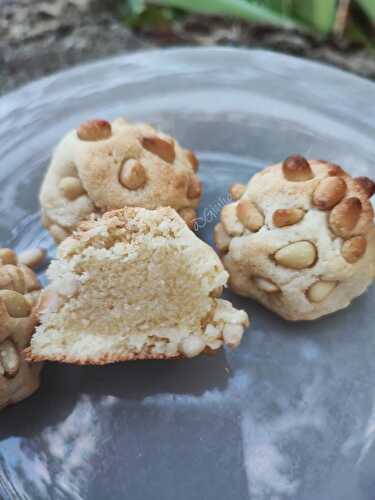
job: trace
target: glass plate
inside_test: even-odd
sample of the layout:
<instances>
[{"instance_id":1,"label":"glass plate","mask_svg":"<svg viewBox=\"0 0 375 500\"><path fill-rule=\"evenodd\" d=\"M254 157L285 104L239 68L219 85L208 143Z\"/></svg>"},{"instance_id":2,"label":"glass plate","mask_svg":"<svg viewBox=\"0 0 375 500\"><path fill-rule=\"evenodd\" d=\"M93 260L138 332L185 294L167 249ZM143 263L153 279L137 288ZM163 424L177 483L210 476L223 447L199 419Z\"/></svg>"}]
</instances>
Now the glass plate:
<instances>
[{"instance_id":1,"label":"glass plate","mask_svg":"<svg viewBox=\"0 0 375 500\"><path fill-rule=\"evenodd\" d=\"M253 302L225 293L235 306L247 308L253 322L238 350L185 361L124 363L99 368L46 364L41 388L32 398L0 413L0 496L4 499L21 499L241 500L375 500L375 308L373 287L345 310L318 321L290 324ZM375 84L321 65L268 52L215 48L152 51L110 59L72 69L31 84L0 99L0 245L22 249L30 245L45 245L53 255L53 244L39 223L38 189L54 145L66 131L90 117L112 118L121 115L133 120L146 120L175 135L182 144L198 151L205 190L200 209L200 237L212 244L212 230L231 182L246 182L258 169L295 153L335 161L356 175L374 175L375 142L374 138Z\"/></svg>"}]
</instances>

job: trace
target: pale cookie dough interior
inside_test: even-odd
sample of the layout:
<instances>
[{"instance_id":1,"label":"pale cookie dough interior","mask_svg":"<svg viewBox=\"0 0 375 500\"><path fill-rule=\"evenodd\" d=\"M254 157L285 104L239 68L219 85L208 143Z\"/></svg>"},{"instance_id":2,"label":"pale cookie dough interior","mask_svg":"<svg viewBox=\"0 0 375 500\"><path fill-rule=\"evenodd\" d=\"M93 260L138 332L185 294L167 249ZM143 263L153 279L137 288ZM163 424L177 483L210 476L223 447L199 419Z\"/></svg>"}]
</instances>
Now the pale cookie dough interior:
<instances>
[{"instance_id":1,"label":"pale cookie dough interior","mask_svg":"<svg viewBox=\"0 0 375 500\"><path fill-rule=\"evenodd\" d=\"M45 359L76 363L102 364L121 360L184 357L192 357L204 351L218 350L224 343L234 348L239 344L248 321L246 312L234 309L228 301L219 299L228 276L215 252L195 236L172 208L150 209L130 208L106 213L101 219L83 222L77 232L62 243L57 260L52 263L47 273L50 281L40 305L41 324L32 339L28 357L37 360Z\"/></svg>"},{"instance_id":2,"label":"pale cookie dough interior","mask_svg":"<svg viewBox=\"0 0 375 500\"><path fill-rule=\"evenodd\" d=\"M9 405L19 402L32 394L39 386L39 375L42 364L29 364L24 360L23 350L28 346L37 321L35 310L35 302L40 292L41 286L34 272L28 267L19 263L17 256L11 249L1 248L0 253L0 410Z\"/></svg>"},{"instance_id":3,"label":"pale cookie dough interior","mask_svg":"<svg viewBox=\"0 0 375 500\"><path fill-rule=\"evenodd\" d=\"M340 167L323 161L309 160L297 155L289 158L282 163L267 168L255 175L247 186L235 185L230 189L234 202L224 207L221 213L221 221L215 228L215 241L225 267L230 272L230 286L237 294L254 298L286 319L293 320L311 320L346 307L356 297L363 293L372 282L375 275L375 241L374 214L370 199L375 190L375 184L366 177L353 178Z\"/></svg>"},{"instance_id":4,"label":"pale cookie dough interior","mask_svg":"<svg viewBox=\"0 0 375 500\"><path fill-rule=\"evenodd\" d=\"M174 138L161 132L146 124L131 124L124 119L120 118L110 123L104 120L93 120L83 123L79 128L68 133L61 141L54 152L52 159L41 188L40 197L43 224L49 231L57 243L67 237L77 226L82 219L93 213L99 213L128 206L134 206L152 209L163 206L170 206L178 211L191 228L195 220L201 194L201 183L196 173L198 169L198 161L193 152L182 148Z\"/></svg>"}]
</instances>

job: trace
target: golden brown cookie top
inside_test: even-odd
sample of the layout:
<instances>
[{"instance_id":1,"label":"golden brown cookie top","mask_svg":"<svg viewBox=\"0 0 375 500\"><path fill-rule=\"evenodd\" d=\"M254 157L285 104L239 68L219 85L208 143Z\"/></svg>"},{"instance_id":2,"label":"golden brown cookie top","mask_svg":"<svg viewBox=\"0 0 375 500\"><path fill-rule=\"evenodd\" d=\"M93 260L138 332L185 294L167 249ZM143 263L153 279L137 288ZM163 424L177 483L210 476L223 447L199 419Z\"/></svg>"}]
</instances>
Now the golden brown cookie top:
<instances>
[{"instance_id":1,"label":"golden brown cookie top","mask_svg":"<svg viewBox=\"0 0 375 500\"><path fill-rule=\"evenodd\" d=\"M362 293L373 279L375 272L375 241L374 212L370 199L375 190L375 183L367 177L354 178L340 166L320 160L311 160L295 155L278 164L270 166L256 174L246 186L236 184L229 190L234 201L222 209L220 222L215 229L215 243L231 276L230 280L232 288L240 294L254 297L288 319L311 319L344 307L356 296Z\"/></svg>"},{"instance_id":2,"label":"golden brown cookie top","mask_svg":"<svg viewBox=\"0 0 375 500\"><path fill-rule=\"evenodd\" d=\"M28 251L17 257L16 253L7 248L0 248L0 409L27 397L38 387L40 367L29 365L24 359L22 351L28 345L37 322L35 303L42 288L36 275L31 268L19 262L28 262L31 266L40 261L40 251Z\"/></svg>"},{"instance_id":3,"label":"golden brown cookie top","mask_svg":"<svg viewBox=\"0 0 375 500\"><path fill-rule=\"evenodd\" d=\"M191 224L192 215L191 211L197 208L201 194L201 183L197 175L198 161L193 152L182 148L174 138L161 132L146 124L132 124L121 118L110 122L103 120L91 120L80 125L78 129L70 132L61 142L55 151L49 168L41 189L40 197L44 218L44 225L49 229L56 241L61 241L76 227L81 219L94 212L103 212L128 206L138 206L151 209L163 206L170 206L181 212L182 216Z\"/></svg>"}]
</instances>

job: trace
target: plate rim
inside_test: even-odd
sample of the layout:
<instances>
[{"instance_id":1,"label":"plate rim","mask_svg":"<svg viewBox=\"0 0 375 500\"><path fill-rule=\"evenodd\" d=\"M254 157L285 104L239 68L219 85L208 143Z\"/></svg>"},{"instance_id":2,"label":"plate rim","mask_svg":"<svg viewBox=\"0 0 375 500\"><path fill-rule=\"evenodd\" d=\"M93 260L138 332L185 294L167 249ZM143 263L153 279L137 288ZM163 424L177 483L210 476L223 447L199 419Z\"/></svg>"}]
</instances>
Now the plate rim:
<instances>
[{"instance_id":1,"label":"plate rim","mask_svg":"<svg viewBox=\"0 0 375 500\"><path fill-rule=\"evenodd\" d=\"M256 49L241 47L212 46L206 47L190 46L180 47L158 48L145 49L127 53L127 52L115 55L81 63L67 69L62 69L37 79L35 79L9 92L0 94L0 104L5 99L19 97L23 97L25 93L32 91L35 87L41 84L55 83L59 78L67 76L71 76L85 70L107 64L110 62L114 63L118 62L125 63L141 64L146 59L162 57L174 56L179 54L192 55L198 54L202 56L218 55L223 54L255 59L259 57L279 59L280 64L284 62L307 65L315 69L324 68L327 76L356 80L359 84L368 86L375 92L375 83L371 80L348 71L334 66L326 62L322 62L280 52L264 49Z\"/></svg>"}]
</instances>

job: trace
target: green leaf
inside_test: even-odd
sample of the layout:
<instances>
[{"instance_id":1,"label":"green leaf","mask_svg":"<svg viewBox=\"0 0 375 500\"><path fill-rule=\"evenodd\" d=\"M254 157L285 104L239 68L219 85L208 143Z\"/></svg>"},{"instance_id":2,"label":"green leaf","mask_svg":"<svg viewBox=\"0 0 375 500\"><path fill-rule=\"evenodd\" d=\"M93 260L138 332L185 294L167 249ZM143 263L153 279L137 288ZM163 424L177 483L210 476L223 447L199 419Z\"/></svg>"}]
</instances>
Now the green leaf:
<instances>
[{"instance_id":1,"label":"green leaf","mask_svg":"<svg viewBox=\"0 0 375 500\"><path fill-rule=\"evenodd\" d=\"M359 5L370 19L371 23L375 23L375 1L373 0L356 0Z\"/></svg>"},{"instance_id":2,"label":"green leaf","mask_svg":"<svg viewBox=\"0 0 375 500\"><path fill-rule=\"evenodd\" d=\"M334 24L337 4L337 0L306 0L302 1L294 0L294 10L299 19L305 22L312 28L322 33L327 33L331 31Z\"/></svg>"},{"instance_id":3,"label":"green leaf","mask_svg":"<svg viewBox=\"0 0 375 500\"><path fill-rule=\"evenodd\" d=\"M142 13L145 9L145 0L128 0L129 8L129 9L133 16L134 15L138 15Z\"/></svg>"},{"instance_id":4,"label":"green leaf","mask_svg":"<svg viewBox=\"0 0 375 500\"><path fill-rule=\"evenodd\" d=\"M347 38L353 42L358 43L367 48L369 51L374 52L375 48L375 42L372 36L366 33L362 28L359 23L354 20L355 19L350 19L347 28L346 32Z\"/></svg>"},{"instance_id":5,"label":"green leaf","mask_svg":"<svg viewBox=\"0 0 375 500\"><path fill-rule=\"evenodd\" d=\"M173 7L204 14L212 14L227 15L240 18L251 21L269 23L278 25L282 25L286 27L296 27L297 23L285 16L269 8L260 5L256 2L251 2L244 0L157 0L152 0L148 3L156 3L160 5Z\"/></svg>"}]
</instances>

